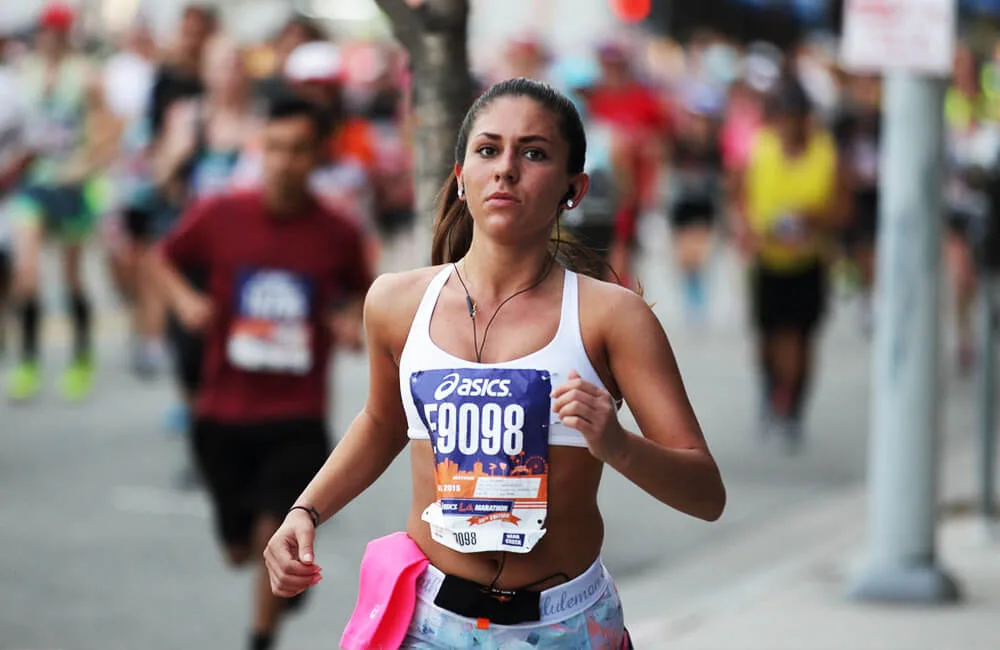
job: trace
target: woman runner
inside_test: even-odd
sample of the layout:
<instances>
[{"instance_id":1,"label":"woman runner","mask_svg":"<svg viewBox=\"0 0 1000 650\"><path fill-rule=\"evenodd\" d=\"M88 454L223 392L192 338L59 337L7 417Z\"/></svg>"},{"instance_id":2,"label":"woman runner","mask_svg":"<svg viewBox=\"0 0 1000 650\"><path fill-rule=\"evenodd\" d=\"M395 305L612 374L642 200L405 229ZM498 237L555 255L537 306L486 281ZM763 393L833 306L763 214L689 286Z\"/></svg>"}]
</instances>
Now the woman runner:
<instances>
[{"instance_id":1,"label":"woman runner","mask_svg":"<svg viewBox=\"0 0 1000 650\"><path fill-rule=\"evenodd\" d=\"M558 239L558 215L579 205L589 188L584 168L586 141L580 118L571 101L545 84L518 78L492 86L469 110L457 139L455 172L446 188L434 231L433 267L379 276L366 298L365 319L370 362L370 387L367 402L339 445L293 507L265 551L273 592L290 598L323 579L313 551L315 526L333 516L374 482L411 440L413 503L405 532L371 542L362 564L358 606L341 643L344 648L518 648L619 649L627 644L620 599L600 559L604 529L596 498L605 463L662 502L705 521L720 518L726 500L723 482L688 400L670 344L655 314L636 292L577 273L576 249ZM629 404L643 435L624 431L615 413L622 398Z\"/></svg>"}]
</instances>

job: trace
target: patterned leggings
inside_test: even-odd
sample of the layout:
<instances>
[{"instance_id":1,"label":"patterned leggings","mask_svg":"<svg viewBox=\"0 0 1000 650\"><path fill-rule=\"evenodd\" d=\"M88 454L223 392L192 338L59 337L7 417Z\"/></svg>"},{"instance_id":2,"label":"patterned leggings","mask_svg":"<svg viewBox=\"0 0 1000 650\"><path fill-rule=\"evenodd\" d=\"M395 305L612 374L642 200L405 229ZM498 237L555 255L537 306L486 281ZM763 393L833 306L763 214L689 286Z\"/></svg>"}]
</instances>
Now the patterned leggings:
<instances>
[{"instance_id":1,"label":"patterned leggings","mask_svg":"<svg viewBox=\"0 0 1000 650\"><path fill-rule=\"evenodd\" d=\"M454 614L421 598L417 599L416 610L400 650L529 650L540 649L579 650L621 650L629 647L625 632L622 606L615 585L609 580L604 593L593 605L563 621L551 623L535 623L507 626L491 625L487 630L479 630L475 620Z\"/></svg>"}]
</instances>

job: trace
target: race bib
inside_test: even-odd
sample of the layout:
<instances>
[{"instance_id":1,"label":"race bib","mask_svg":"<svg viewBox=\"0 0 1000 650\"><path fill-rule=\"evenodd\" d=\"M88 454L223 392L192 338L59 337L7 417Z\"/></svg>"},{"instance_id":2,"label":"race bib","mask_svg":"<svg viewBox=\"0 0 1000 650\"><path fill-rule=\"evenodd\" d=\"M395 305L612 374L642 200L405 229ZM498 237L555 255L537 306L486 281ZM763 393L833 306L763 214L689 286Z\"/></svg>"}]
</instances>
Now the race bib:
<instances>
[{"instance_id":1,"label":"race bib","mask_svg":"<svg viewBox=\"0 0 1000 650\"><path fill-rule=\"evenodd\" d=\"M780 216L772 227L772 235L775 240L785 245L794 246L800 245L806 242L809 236L809 227L799 216L792 214L788 214Z\"/></svg>"},{"instance_id":2,"label":"race bib","mask_svg":"<svg viewBox=\"0 0 1000 650\"><path fill-rule=\"evenodd\" d=\"M548 438L551 415L551 379L548 371L492 368L486 369L433 370L412 373L411 391L421 418L430 434L436 465L435 477L437 498L424 512L422 517L430 526L433 540L458 552L506 551L527 554L544 534L547 504Z\"/></svg>"},{"instance_id":3,"label":"race bib","mask_svg":"<svg viewBox=\"0 0 1000 650\"><path fill-rule=\"evenodd\" d=\"M311 284L308 279L289 272L277 270L243 271L237 278L237 304L227 344L228 359L234 366L249 371L306 374L312 369L312 340L309 319L311 311Z\"/></svg>"}]
</instances>

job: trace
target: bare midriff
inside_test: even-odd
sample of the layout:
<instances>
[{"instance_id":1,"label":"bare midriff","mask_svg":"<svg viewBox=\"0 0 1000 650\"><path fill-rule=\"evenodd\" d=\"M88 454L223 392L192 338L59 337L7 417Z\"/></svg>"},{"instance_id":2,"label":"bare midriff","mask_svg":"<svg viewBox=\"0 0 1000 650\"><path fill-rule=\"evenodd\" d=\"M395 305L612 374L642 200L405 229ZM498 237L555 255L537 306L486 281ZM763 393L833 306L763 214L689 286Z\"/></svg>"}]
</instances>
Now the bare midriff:
<instances>
[{"instance_id":1,"label":"bare midriff","mask_svg":"<svg viewBox=\"0 0 1000 650\"><path fill-rule=\"evenodd\" d=\"M435 458L430 442L425 440L414 440L410 442L413 485L413 500L406 531L423 551L434 566L443 572L488 586L496 579L496 588L541 590L556 586L580 575L599 558L605 527L596 501L603 467L585 448L569 447L549 447L548 501L544 535L530 553L492 552L460 553L435 542L432 538L429 525L421 519L423 511L437 499L434 476Z\"/></svg>"}]
</instances>

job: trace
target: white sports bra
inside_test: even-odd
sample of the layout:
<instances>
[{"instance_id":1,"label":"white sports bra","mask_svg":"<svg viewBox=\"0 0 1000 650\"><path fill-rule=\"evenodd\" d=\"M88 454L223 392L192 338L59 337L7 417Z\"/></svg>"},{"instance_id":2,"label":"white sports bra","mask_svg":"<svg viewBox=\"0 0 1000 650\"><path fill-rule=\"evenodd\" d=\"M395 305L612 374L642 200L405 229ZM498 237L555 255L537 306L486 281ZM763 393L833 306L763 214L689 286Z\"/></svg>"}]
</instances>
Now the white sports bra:
<instances>
[{"instance_id":1,"label":"white sports bra","mask_svg":"<svg viewBox=\"0 0 1000 650\"><path fill-rule=\"evenodd\" d=\"M569 370L574 369L583 379L606 390L587 354L580 331L578 280L577 273L565 270L560 321L555 337L541 349L514 360L488 364L469 361L449 354L434 343L430 335L430 322L439 296L454 268L449 265L439 272L429 284L416 312L400 358L399 369L401 395L406 414L409 439L429 439L429 432L416 404L413 393L414 373L448 370L435 392L437 396L449 391L449 387L460 395L464 393L471 398L486 397L492 392L505 391L504 385L497 380L490 381L486 376L489 369L522 369L546 371L551 378L552 389L565 381ZM562 424L559 418L551 409L548 430L548 442L550 446L586 447L586 443L581 433ZM463 370L470 370L476 377L463 377Z\"/></svg>"}]
</instances>

